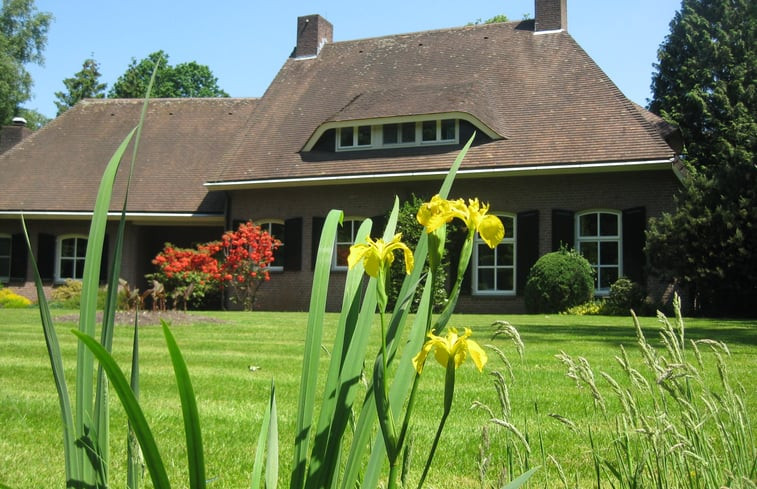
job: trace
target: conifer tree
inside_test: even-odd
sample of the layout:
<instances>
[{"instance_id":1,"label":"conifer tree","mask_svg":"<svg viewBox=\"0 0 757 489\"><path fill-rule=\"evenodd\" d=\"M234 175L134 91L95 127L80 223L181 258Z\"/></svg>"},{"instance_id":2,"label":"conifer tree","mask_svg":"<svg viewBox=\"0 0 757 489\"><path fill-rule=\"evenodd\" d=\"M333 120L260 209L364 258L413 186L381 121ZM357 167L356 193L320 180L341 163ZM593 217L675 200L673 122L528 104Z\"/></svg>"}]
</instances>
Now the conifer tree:
<instances>
[{"instance_id":1,"label":"conifer tree","mask_svg":"<svg viewBox=\"0 0 757 489\"><path fill-rule=\"evenodd\" d=\"M55 92L56 99L55 103L58 108L57 116L61 114L81 100L87 98L104 98L105 92L106 84L99 81L101 74L99 71L99 64L94 59L90 58L84 61L81 70L72 77L62 80L68 92Z\"/></svg>"}]
</instances>

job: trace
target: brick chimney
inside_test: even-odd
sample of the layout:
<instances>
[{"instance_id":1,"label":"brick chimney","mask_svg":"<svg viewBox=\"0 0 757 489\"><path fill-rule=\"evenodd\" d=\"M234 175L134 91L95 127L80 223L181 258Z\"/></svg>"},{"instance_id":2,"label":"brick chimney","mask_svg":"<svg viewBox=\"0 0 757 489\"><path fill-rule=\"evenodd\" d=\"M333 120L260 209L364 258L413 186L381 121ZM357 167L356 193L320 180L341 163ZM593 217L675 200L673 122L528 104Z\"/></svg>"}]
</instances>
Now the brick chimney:
<instances>
[{"instance_id":1,"label":"brick chimney","mask_svg":"<svg viewBox=\"0 0 757 489\"><path fill-rule=\"evenodd\" d=\"M333 27L331 23L319 15L315 14L306 16L298 17L297 28L297 44L293 55L297 58L317 56L323 45L333 41Z\"/></svg>"},{"instance_id":2,"label":"brick chimney","mask_svg":"<svg viewBox=\"0 0 757 489\"><path fill-rule=\"evenodd\" d=\"M567 31L567 0L535 0L535 33L547 31Z\"/></svg>"},{"instance_id":3,"label":"brick chimney","mask_svg":"<svg viewBox=\"0 0 757 489\"><path fill-rule=\"evenodd\" d=\"M31 133L32 131L26 126L27 122L23 117L13 117L12 125L0 127L0 154L1 154L10 149Z\"/></svg>"}]
</instances>

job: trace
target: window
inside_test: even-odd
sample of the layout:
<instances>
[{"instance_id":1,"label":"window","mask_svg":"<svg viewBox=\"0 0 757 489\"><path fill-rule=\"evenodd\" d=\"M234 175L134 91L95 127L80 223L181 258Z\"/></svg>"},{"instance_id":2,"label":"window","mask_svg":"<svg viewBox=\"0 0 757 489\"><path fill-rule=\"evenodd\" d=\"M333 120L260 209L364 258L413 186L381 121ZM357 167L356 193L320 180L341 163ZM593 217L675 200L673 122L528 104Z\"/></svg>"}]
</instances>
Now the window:
<instances>
[{"instance_id":1,"label":"window","mask_svg":"<svg viewBox=\"0 0 757 489\"><path fill-rule=\"evenodd\" d=\"M337 233L335 247L336 245L336 251L334 255L332 266L333 270L346 270L348 267L348 259L350 248L355 242L355 238L362 221L362 219L345 219L342 226L338 228Z\"/></svg>"},{"instance_id":2,"label":"window","mask_svg":"<svg viewBox=\"0 0 757 489\"><path fill-rule=\"evenodd\" d=\"M448 119L438 120L431 120L400 122L375 125L366 125L343 127L337 129L337 151L364 149L372 149L384 147L404 147L432 144L449 144L458 142L459 123L457 119Z\"/></svg>"},{"instance_id":3,"label":"window","mask_svg":"<svg viewBox=\"0 0 757 489\"><path fill-rule=\"evenodd\" d=\"M268 269L271 271L283 271L285 264L284 238L285 234L285 225L283 221L277 220L270 220L268 221L262 221L259 225L261 229L268 232L271 236L280 241L280 245L274 252L274 260Z\"/></svg>"},{"instance_id":4,"label":"window","mask_svg":"<svg viewBox=\"0 0 757 489\"><path fill-rule=\"evenodd\" d=\"M609 293L610 285L616 281L622 272L621 256L622 256L620 231L621 227L620 213L615 211L590 211L578 215L576 220L577 230L576 235L577 250L590 262L595 273L595 292L600 295Z\"/></svg>"},{"instance_id":5,"label":"window","mask_svg":"<svg viewBox=\"0 0 757 489\"><path fill-rule=\"evenodd\" d=\"M339 129L338 144L338 149L352 149L370 147L372 143L372 126L368 125L361 125L363 126L349 127L344 127Z\"/></svg>"},{"instance_id":6,"label":"window","mask_svg":"<svg viewBox=\"0 0 757 489\"><path fill-rule=\"evenodd\" d=\"M11 266L11 254L12 244L10 235L0 234L0 282L6 282L10 280Z\"/></svg>"},{"instance_id":7,"label":"window","mask_svg":"<svg viewBox=\"0 0 757 489\"><path fill-rule=\"evenodd\" d=\"M506 230L504 238L493 250L476 234L472 259L473 267L473 293L483 295L515 295L516 257L515 215L498 215Z\"/></svg>"},{"instance_id":8,"label":"window","mask_svg":"<svg viewBox=\"0 0 757 489\"><path fill-rule=\"evenodd\" d=\"M56 262L56 267L55 280L60 281L67 279L82 279L83 275L87 244L87 238L80 236L62 236L57 239Z\"/></svg>"}]
</instances>

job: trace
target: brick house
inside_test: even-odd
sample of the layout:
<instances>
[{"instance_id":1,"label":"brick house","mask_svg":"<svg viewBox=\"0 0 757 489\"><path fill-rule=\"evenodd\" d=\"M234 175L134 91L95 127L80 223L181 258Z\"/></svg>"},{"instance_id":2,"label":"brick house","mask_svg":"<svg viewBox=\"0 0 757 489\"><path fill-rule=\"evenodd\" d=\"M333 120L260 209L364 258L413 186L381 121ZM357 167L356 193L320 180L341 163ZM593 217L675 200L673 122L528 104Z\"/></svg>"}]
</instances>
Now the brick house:
<instances>
[{"instance_id":1,"label":"brick house","mask_svg":"<svg viewBox=\"0 0 757 489\"><path fill-rule=\"evenodd\" d=\"M139 175L130 198L131 222L138 237L129 237L128 281L137 283L162 241L198 241L248 218L268 228L284 242L271 282L261 288L257 306L262 309L305 310L308 304L314 249L322 220L331 208L343 209L345 218L333 267L336 274L345 269L344 254L361 219L385 214L395 197L432 196L462 145L475 133L475 139L453 186L451 197L480 197L505 222L506 238L493 253L473 253L468 291L458 304L461 311L500 312L521 310L523 287L528 270L538 257L566 243L584 253L597 271L597 294L604 294L619 275L647 283L643 245L647 219L673 209L673 196L680 184L676 173L679 133L658 117L629 101L567 33L566 0L535 0L535 20L471 26L333 43L331 23L316 14L297 19L297 46L260 100L154 100L140 146ZM98 174L117 142L100 137L118 119L136 120L136 110L128 100L85 101L0 157L0 166L21 175L11 194L0 196L0 239L15 243L8 219L34 208L38 251L86 224L68 215L91 208L93 178L80 178ZM60 270L60 244L51 255L52 270ZM331 308L339 306L339 280L334 280ZM11 257L7 260L21 270L23 263Z\"/></svg>"}]
</instances>

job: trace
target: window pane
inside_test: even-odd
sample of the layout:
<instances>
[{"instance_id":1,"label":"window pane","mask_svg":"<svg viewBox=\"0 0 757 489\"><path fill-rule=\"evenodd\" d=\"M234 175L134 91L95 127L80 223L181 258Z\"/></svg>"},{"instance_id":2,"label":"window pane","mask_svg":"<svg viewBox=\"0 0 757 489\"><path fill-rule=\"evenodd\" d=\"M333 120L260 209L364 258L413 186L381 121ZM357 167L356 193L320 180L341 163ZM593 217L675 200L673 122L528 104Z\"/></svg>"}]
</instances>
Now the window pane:
<instances>
[{"instance_id":1,"label":"window pane","mask_svg":"<svg viewBox=\"0 0 757 489\"><path fill-rule=\"evenodd\" d=\"M581 253L591 264L596 265L598 262L598 243L581 243Z\"/></svg>"},{"instance_id":2,"label":"window pane","mask_svg":"<svg viewBox=\"0 0 757 489\"><path fill-rule=\"evenodd\" d=\"M75 262L76 272L75 276L72 278L81 279L83 276L84 267L85 263L85 260L76 260Z\"/></svg>"},{"instance_id":3,"label":"window pane","mask_svg":"<svg viewBox=\"0 0 757 489\"><path fill-rule=\"evenodd\" d=\"M351 245L347 244L338 244L336 247L336 265L340 267L348 267L348 260L349 250Z\"/></svg>"},{"instance_id":4,"label":"window pane","mask_svg":"<svg viewBox=\"0 0 757 489\"><path fill-rule=\"evenodd\" d=\"M588 214L586 215L580 216L580 231L579 229L580 236L597 236L597 214Z\"/></svg>"},{"instance_id":5,"label":"window pane","mask_svg":"<svg viewBox=\"0 0 757 489\"><path fill-rule=\"evenodd\" d=\"M269 232L271 235L277 239L282 240L284 235L284 225L279 223L270 223L270 227Z\"/></svg>"},{"instance_id":6,"label":"window pane","mask_svg":"<svg viewBox=\"0 0 757 489\"><path fill-rule=\"evenodd\" d=\"M75 253L75 238L64 239L61 243L61 257L74 257Z\"/></svg>"},{"instance_id":7,"label":"window pane","mask_svg":"<svg viewBox=\"0 0 757 489\"><path fill-rule=\"evenodd\" d=\"M509 243L498 245L497 250L497 266L513 266L514 262L514 244Z\"/></svg>"},{"instance_id":8,"label":"window pane","mask_svg":"<svg viewBox=\"0 0 757 489\"><path fill-rule=\"evenodd\" d=\"M503 224L505 231L505 238L513 238L515 234L514 225L514 221L512 217L504 216L498 216Z\"/></svg>"},{"instance_id":9,"label":"window pane","mask_svg":"<svg viewBox=\"0 0 757 489\"><path fill-rule=\"evenodd\" d=\"M600 228L600 235L605 236L618 236L618 216L614 214L604 213L599 214Z\"/></svg>"},{"instance_id":10,"label":"window pane","mask_svg":"<svg viewBox=\"0 0 757 489\"><path fill-rule=\"evenodd\" d=\"M603 242L599 244L600 248L600 264L605 265L614 265L618 264L618 242Z\"/></svg>"},{"instance_id":11,"label":"window pane","mask_svg":"<svg viewBox=\"0 0 757 489\"><path fill-rule=\"evenodd\" d=\"M60 265L60 278L74 278L74 260L70 259L62 259Z\"/></svg>"},{"instance_id":12,"label":"window pane","mask_svg":"<svg viewBox=\"0 0 757 489\"><path fill-rule=\"evenodd\" d=\"M383 144L396 144L398 141L398 131L399 127L398 124L385 124L383 127Z\"/></svg>"},{"instance_id":13,"label":"window pane","mask_svg":"<svg viewBox=\"0 0 757 489\"><path fill-rule=\"evenodd\" d=\"M75 239L76 243L76 256L80 258L85 258L86 254L87 244L87 239L77 238Z\"/></svg>"},{"instance_id":14,"label":"window pane","mask_svg":"<svg viewBox=\"0 0 757 489\"><path fill-rule=\"evenodd\" d=\"M437 121L424 121L422 124L422 141L436 141L437 137L436 133Z\"/></svg>"},{"instance_id":15,"label":"window pane","mask_svg":"<svg viewBox=\"0 0 757 489\"><path fill-rule=\"evenodd\" d=\"M10 254L10 238L4 237L0 237L0 256L9 256Z\"/></svg>"},{"instance_id":16,"label":"window pane","mask_svg":"<svg viewBox=\"0 0 757 489\"><path fill-rule=\"evenodd\" d=\"M402 142L405 143L415 142L416 138L416 123L412 122L408 123L402 123Z\"/></svg>"},{"instance_id":17,"label":"window pane","mask_svg":"<svg viewBox=\"0 0 757 489\"><path fill-rule=\"evenodd\" d=\"M598 288L605 289L609 288L618 278L618 269L615 267L610 267L604 268L605 267L599 269L599 284Z\"/></svg>"},{"instance_id":18,"label":"window pane","mask_svg":"<svg viewBox=\"0 0 757 489\"><path fill-rule=\"evenodd\" d=\"M352 228L353 222L351 221L346 221L342 226L338 227L337 234L337 242L345 242L352 243L353 237L353 226Z\"/></svg>"},{"instance_id":19,"label":"window pane","mask_svg":"<svg viewBox=\"0 0 757 489\"><path fill-rule=\"evenodd\" d=\"M494 265L494 250L490 249L488 245L482 244L478 244L478 266L490 266Z\"/></svg>"},{"instance_id":20,"label":"window pane","mask_svg":"<svg viewBox=\"0 0 757 489\"><path fill-rule=\"evenodd\" d=\"M340 146L345 147L354 146L353 136L353 131L355 130L351 127L340 128Z\"/></svg>"},{"instance_id":21,"label":"window pane","mask_svg":"<svg viewBox=\"0 0 757 489\"><path fill-rule=\"evenodd\" d=\"M441 139L446 140L451 140L455 139L455 119L446 119L441 121Z\"/></svg>"},{"instance_id":22,"label":"window pane","mask_svg":"<svg viewBox=\"0 0 757 489\"><path fill-rule=\"evenodd\" d=\"M478 290L483 291L494 290L494 269L483 269L478 271Z\"/></svg>"},{"instance_id":23,"label":"window pane","mask_svg":"<svg viewBox=\"0 0 757 489\"><path fill-rule=\"evenodd\" d=\"M371 126L358 126L358 145L362 146L371 145Z\"/></svg>"},{"instance_id":24,"label":"window pane","mask_svg":"<svg viewBox=\"0 0 757 489\"><path fill-rule=\"evenodd\" d=\"M503 291L510 291L514 290L514 275L512 269L499 269L497 275L497 289Z\"/></svg>"}]
</instances>

